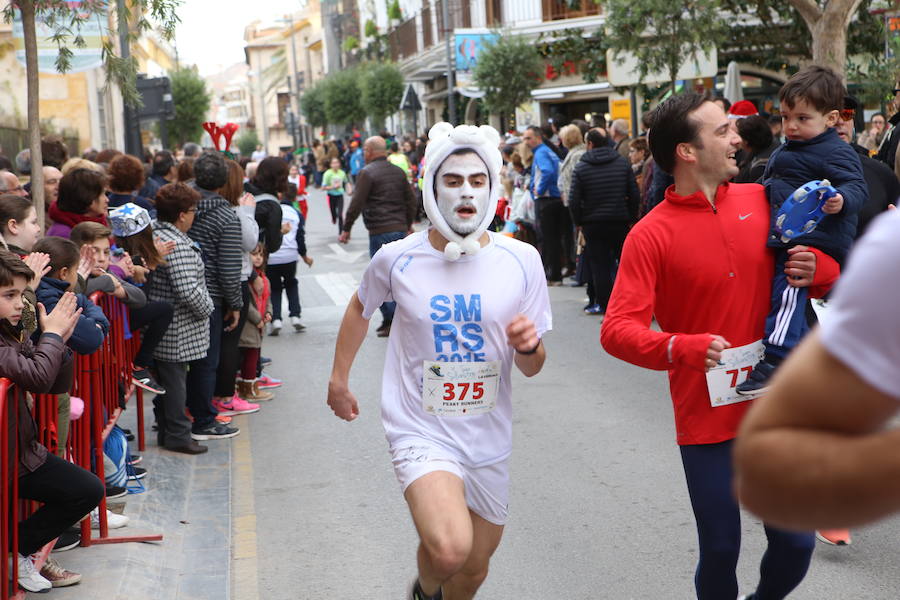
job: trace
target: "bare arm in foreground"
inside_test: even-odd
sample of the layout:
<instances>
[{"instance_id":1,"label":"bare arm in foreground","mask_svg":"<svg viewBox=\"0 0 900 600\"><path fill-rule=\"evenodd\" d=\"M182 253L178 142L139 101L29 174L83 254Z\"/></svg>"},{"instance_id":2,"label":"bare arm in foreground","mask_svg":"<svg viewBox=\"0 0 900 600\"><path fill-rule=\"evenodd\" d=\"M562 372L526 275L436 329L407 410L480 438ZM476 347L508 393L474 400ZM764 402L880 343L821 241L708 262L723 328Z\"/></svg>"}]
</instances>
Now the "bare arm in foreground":
<instances>
[{"instance_id":1,"label":"bare arm in foreground","mask_svg":"<svg viewBox=\"0 0 900 600\"><path fill-rule=\"evenodd\" d=\"M769 394L758 400L745 418L735 446L736 495L747 508L773 525L802 530L850 527L874 521L900 509L900 430L882 430L898 409L898 402L870 385L828 352L814 331L793 353L779 370Z\"/></svg>"},{"instance_id":2,"label":"bare arm in foreground","mask_svg":"<svg viewBox=\"0 0 900 600\"><path fill-rule=\"evenodd\" d=\"M336 344L334 361L331 375L328 385L328 405L338 417L348 421L356 419L359 413L358 403L354 395L350 392L348 383L350 369L357 353L368 331L368 320L363 317L363 306L355 292L349 303L340 327Z\"/></svg>"}]
</instances>

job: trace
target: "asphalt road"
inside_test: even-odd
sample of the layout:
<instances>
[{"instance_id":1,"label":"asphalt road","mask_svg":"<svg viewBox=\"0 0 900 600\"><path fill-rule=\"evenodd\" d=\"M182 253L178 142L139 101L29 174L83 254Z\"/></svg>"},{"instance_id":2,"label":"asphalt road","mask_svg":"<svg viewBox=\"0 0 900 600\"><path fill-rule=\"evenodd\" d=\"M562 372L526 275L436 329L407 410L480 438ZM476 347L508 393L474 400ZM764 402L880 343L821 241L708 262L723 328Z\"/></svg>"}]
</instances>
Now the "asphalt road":
<instances>
[{"instance_id":1,"label":"asphalt road","mask_svg":"<svg viewBox=\"0 0 900 600\"><path fill-rule=\"evenodd\" d=\"M584 289L550 288L555 328L545 339L549 359L542 373L529 381L520 375L514 379L515 437L511 468L511 516L489 576L478 597L489 600L610 599L692 598L697 541L674 432L665 374L643 370L607 356L598 343L600 318L583 315ZM353 424L337 420L326 406L326 389L338 325L346 303L368 261L368 238L360 221L348 246L335 248L337 228L330 223L323 193L312 192L306 239L315 263L311 270L300 264L304 333L294 333L287 324L279 337L265 337L263 354L274 359L270 372L286 381L274 400L248 419L252 454L259 597L269 600L381 599L400 600L415 571L416 534L391 467L379 415L379 395L386 340L375 337L376 317L352 371L351 388L360 400L361 416ZM900 520L894 519L854 532L854 544L844 549L818 545L808 577L791 598L894 599L900 597L900 572L897 568ZM743 550L738 570L742 593L753 592L766 539L759 521L745 513Z\"/></svg>"}]
</instances>

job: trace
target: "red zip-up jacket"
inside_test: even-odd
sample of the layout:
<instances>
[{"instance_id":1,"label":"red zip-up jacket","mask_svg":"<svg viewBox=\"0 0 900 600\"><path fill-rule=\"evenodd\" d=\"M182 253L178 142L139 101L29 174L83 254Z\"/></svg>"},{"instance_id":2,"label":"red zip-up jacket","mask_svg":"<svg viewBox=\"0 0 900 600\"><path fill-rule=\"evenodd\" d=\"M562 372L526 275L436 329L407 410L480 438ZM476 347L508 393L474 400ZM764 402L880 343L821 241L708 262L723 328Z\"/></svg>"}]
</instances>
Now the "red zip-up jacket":
<instances>
[{"instance_id":1,"label":"red zip-up jacket","mask_svg":"<svg viewBox=\"0 0 900 600\"><path fill-rule=\"evenodd\" d=\"M678 445L717 443L733 439L750 401L712 408L705 379L705 358L712 334L721 335L736 348L763 338L765 318L769 309L775 256L766 246L770 223L770 210L763 187L757 184L723 184L717 190L714 208L701 191L688 196L677 196L672 185L666 190L665 199L634 227L625 241L617 277L601 331L601 344L609 354L644 368L669 371ZM817 251L817 283L833 277L838 265L826 255ZM654 315L662 331L649 329Z\"/></svg>"}]
</instances>

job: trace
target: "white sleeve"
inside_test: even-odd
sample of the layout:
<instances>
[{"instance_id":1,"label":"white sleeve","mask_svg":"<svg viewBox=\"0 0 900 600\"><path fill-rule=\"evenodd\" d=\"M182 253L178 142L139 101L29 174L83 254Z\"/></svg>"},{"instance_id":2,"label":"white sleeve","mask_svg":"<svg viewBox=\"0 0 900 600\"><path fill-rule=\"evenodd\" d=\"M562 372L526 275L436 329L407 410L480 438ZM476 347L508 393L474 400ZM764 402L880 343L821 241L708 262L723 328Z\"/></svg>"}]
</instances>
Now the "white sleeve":
<instances>
[{"instance_id":1,"label":"white sleeve","mask_svg":"<svg viewBox=\"0 0 900 600\"><path fill-rule=\"evenodd\" d=\"M552 315L544 268L539 254L533 246L526 245L526 251L522 257L526 275L526 288L520 306L520 312L532 320L539 336L552 329Z\"/></svg>"},{"instance_id":2,"label":"white sleeve","mask_svg":"<svg viewBox=\"0 0 900 600\"><path fill-rule=\"evenodd\" d=\"M900 211L892 211L879 217L851 253L846 270L839 281L829 304L827 316L821 324L821 339L828 352L853 371L868 384L887 395L900 400L900 372L896 363L900 350L900 315L897 308L897 301L900 296Z\"/></svg>"},{"instance_id":3,"label":"white sleeve","mask_svg":"<svg viewBox=\"0 0 900 600\"><path fill-rule=\"evenodd\" d=\"M385 251L385 246L376 252L363 275L358 292L359 299L363 306L363 317L369 320L382 303L393 301L390 286L390 272L393 261L393 253Z\"/></svg>"}]
</instances>

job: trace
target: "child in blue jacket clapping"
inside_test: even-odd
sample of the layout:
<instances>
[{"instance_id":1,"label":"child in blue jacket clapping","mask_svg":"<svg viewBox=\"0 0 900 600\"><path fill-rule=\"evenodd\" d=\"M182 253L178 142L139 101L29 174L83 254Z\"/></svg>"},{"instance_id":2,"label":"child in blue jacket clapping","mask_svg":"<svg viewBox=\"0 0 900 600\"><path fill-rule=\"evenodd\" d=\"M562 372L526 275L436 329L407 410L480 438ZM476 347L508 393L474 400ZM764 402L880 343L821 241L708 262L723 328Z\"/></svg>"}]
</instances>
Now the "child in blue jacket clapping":
<instances>
[{"instance_id":1,"label":"child in blue jacket clapping","mask_svg":"<svg viewBox=\"0 0 900 600\"><path fill-rule=\"evenodd\" d=\"M42 303L49 313L67 291L73 291L78 281L78 269L81 258L79 249L75 243L68 239L57 237L45 237L34 244L33 251L47 253L50 257L50 270L42 279L35 293L38 301ZM83 310L74 331L67 343L74 351L84 355L91 354L100 348L109 330L109 322L100 308L84 295L76 294L77 306ZM33 337L40 338L41 332L39 328Z\"/></svg>"}]
</instances>

